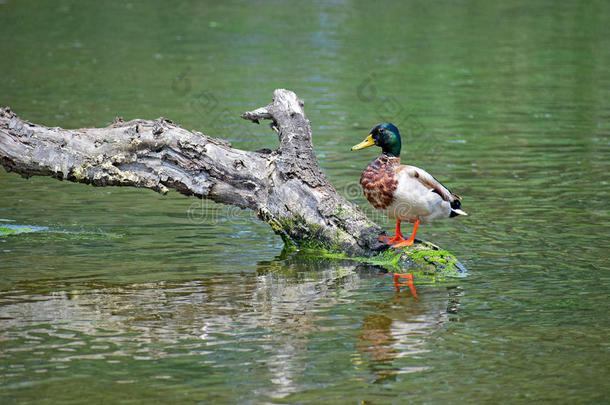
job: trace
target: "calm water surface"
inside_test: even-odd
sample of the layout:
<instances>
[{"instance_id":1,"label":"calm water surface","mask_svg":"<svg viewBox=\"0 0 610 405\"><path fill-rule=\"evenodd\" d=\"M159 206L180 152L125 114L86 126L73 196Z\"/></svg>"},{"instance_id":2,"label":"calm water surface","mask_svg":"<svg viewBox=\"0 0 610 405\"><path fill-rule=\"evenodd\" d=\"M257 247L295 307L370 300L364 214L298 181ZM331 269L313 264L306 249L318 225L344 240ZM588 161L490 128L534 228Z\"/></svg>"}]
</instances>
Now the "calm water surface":
<instances>
[{"instance_id":1,"label":"calm water surface","mask_svg":"<svg viewBox=\"0 0 610 405\"><path fill-rule=\"evenodd\" d=\"M445 4L344 1L303 3L251 2L121 2L8 0L0 2L0 101L29 121L70 128L107 125L116 116L153 119L161 115L246 149L275 148L278 140L266 125L255 126L239 119L239 113L267 104L275 87L292 88L305 102L320 163L339 191L390 230L393 223L371 211L356 182L375 151L348 152L375 123L390 120L400 127L404 140L403 160L427 169L461 195L469 217L421 227L418 235L453 251L469 269L469 277L434 283L416 279L417 297L407 290L396 293L386 269L316 259L306 255L282 252L282 241L251 213L173 194L161 196L147 190L93 187L42 178L23 179L0 169L0 225L25 232L0 237L0 403L128 403L334 403L341 404L608 403L609 348L610 142L610 7L608 2L457 1Z\"/></svg>"}]
</instances>

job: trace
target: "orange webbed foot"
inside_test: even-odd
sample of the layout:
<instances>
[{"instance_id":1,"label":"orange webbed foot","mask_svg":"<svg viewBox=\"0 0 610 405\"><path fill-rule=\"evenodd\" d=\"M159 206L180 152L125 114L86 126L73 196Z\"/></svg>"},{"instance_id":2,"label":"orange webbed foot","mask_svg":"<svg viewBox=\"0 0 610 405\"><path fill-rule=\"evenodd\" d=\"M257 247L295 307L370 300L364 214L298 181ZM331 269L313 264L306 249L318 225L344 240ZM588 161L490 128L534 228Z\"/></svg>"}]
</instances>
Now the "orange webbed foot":
<instances>
[{"instance_id":1,"label":"orange webbed foot","mask_svg":"<svg viewBox=\"0 0 610 405\"><path fill-rule=\"evenodd\" d=\"M379 241L381 242L385 242L390 245L391 245L402 242L405 240L401 234L399 234L393 237L383 236L379 238Z\"/></svg>"},{"instance_id":2,"label":"orange webbed foot","mask_svg":"<svg viewBox=\"0 0 610 405\"><path fill-rule=\"evenodd\" d=\"M378 237L380 242L385 242L390 245L404 241L404 239L400 229L400 222L398 219L396 222L395 236L391 237L385 236Z\"/></svg>"},{"instance_id":3,"label":"orange webbed foot","mask_svg":"<svg viewBox=\"0 0 610 405\"><path fill-rule=\"evenodd\" d=\"M409 239L403 241L392 245L392 247L396 249L410 246L414 244L414 239L409 238Z\"/></svg>"}]
</instances>

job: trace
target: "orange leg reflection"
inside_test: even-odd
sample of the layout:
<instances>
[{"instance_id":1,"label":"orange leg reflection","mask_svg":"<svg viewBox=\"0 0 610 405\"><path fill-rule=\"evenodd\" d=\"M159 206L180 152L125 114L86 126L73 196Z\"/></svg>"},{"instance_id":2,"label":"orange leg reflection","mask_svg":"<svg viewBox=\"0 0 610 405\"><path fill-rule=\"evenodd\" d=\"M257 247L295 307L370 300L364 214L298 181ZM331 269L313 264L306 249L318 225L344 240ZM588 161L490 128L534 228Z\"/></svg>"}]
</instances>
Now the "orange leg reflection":
<instances>
[{"instance_id":1,"label":"orange leg reflection","mask_svg":"<svg viewBox=\"0 0 610 405\"><path fill-rule=\"evenodd\" d=\"M410 273L394 273L394 285L397 293L400 293L400 285L407 285L409 288L413 297L416 298L418 297L414 284L413 279L413 275ZM406 281L401 281L401 279L406 279Z\"/></svg>"}]
</instances>

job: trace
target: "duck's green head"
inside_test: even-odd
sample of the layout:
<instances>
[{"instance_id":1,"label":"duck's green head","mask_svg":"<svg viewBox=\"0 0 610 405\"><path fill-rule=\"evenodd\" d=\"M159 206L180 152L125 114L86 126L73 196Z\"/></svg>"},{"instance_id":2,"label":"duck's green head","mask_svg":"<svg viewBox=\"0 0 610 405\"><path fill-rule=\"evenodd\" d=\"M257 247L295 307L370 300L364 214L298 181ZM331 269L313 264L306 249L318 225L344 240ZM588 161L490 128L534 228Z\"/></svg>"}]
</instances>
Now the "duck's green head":
<instances>
[{"instance_id":1,"label":"duck's green head","mask_svg":"<svg viewBox=\"0 0 610 405\"><path fill-rule=\"evenodd\" d=\"M374 145L381 147L384 154L397 157L400 155L401 147L401 138L397 127L390 123L382 123L375 126L364 141L352 147L351 150L359 150Z\"/></svg>"}]
</instances>

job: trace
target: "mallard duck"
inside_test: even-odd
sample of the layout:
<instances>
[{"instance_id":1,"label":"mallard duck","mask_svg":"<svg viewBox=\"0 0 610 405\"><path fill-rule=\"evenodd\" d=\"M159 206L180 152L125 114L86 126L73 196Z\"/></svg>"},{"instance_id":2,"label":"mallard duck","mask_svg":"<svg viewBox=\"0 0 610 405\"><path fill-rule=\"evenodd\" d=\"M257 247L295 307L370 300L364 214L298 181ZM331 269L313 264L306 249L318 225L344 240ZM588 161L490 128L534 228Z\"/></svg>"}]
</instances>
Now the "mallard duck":
<instances>
[{"instance_id":1,"label":"mallard duck","mask_svg":"<svg viewBox=\"0 0 610 405\"><path fill-rule=\"evenodd\" d=\"M362 174L360 182L367 200L377 209L386 215L396 220L395 236L391 237L382 236L379 241L384 241L396 248L411 246L414 242L415 235L420 223L425 223L435 220L469 214L461 209L461 198L453 193L432 176L424 170L413 166L400 164L401 140L398 128L390 123L381 123L374 127L364 141L352 147L351 150L359 150L375 145L381 147L383 153L367 167ZM401 221L413 222L413 231L408 239L404 239L400 229Z\"/></svg>"}]
</instances>

